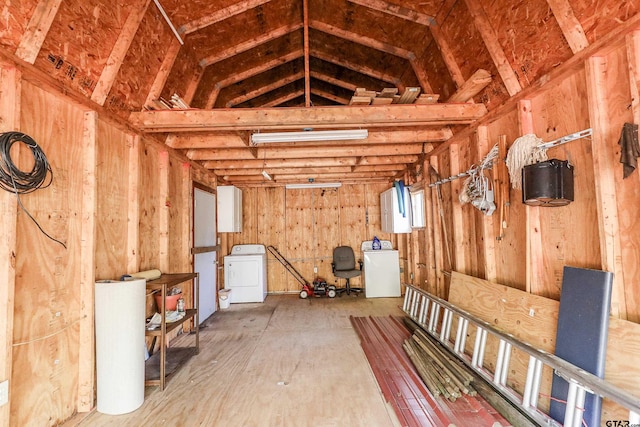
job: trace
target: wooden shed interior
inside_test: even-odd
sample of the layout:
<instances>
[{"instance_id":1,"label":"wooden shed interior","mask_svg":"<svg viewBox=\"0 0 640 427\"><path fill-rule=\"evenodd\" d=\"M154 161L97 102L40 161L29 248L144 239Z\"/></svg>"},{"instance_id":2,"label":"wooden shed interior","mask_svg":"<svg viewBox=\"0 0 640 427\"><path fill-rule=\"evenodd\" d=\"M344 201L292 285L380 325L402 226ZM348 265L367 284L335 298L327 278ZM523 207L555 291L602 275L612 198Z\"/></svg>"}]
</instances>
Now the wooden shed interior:
<instances>
[{"instance_id":1,"label":"wooden shed interior","mask_svg":"<svg viewBox=\"0 0 640 427\"><path fill-rule=\"evenodd\" d=\"M513 289L555 301L560 299L564 265L613 272L611 314L623 339L610 346L606 380L638 396L640 391L640 306L640 190L640 172L623 177L620 138L624 123L640 124L640 5L630 0L424 0L131 0L5 0L0 21L0 131L19 131L32 137L46 154L54 176L50 186L18 198L10 191L0 191L0 383L9 381L8 404L0 405L0 425L55 425L95 407L94 282L156 267L163 272L193 272L193 189L232 185L243 190L243 232L221 233L216 253L219 261L237 244L275 245L307 277L333 277L330 264L333 247L347 245L359 250L361 242L377 237L390 241L400 251L401 281L447 300L452 271L488 281L498 289ZM497 167L487 172L494 187L496 210L491 216L460 200L466 191L465 179L454 179L478 166L496 144L505 141L500 156L520 137L531 133L547 143L587 130L590 135L547 149L548 158L568 160L574 169L574 201L561 207L541 207L522 204L522 189L513 187ZM425 226L404 234L384 233L381 226L380 193L401 180L414 189L424 189ZM254 133L367 130L366 139L263 144L252 142ZM279 264L268 258L268 292L297 293L300 285ZM9 156L26 171L34 164L28 147L15 145ZM290 189L287 184L341 182L338 188ZM497 325L511 315L504 311L490 320ZM27 211L52 238L40 233ZM467 299L483 298L472 292Z\"/></svg>"}]
</instances>

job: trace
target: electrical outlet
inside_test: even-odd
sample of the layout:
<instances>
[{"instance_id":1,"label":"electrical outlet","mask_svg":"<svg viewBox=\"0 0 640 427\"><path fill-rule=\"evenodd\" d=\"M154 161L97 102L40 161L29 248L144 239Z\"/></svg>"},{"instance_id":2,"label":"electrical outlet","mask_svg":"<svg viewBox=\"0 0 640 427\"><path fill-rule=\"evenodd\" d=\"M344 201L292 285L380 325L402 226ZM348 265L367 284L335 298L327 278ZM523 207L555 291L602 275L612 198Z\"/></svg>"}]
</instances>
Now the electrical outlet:
<instances>
[{"instance_id":1,"label":"electrical outlet","mask_svg":"<svg viewBox=\"0 0 640 427\"><path fill-rule=\"evenodd\" d=\"M0 382L0 406L7 404L9 399L9 380L4 380L6 381Z\"/></svg>"},{"instance_id":2,"label":"electrical outlet","mask_svg":"<svg viewBox=\"0 0 640 427\"><path fill-rule=\"evenodd\" d=\"M317 274L318 273L318 269L315 265L314 267L314 274Z\"/></svg>"}]
</instances>

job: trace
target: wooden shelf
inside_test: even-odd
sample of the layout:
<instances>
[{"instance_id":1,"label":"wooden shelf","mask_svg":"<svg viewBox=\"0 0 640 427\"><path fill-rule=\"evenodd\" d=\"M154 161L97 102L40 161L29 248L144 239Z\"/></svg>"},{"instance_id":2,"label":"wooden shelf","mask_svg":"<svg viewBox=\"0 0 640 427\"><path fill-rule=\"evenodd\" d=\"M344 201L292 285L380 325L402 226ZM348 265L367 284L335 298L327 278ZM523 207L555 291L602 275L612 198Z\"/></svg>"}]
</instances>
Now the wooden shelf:
<instances>
[{"instance_id":1,"label":"wooden shelf","mask_svg":"<svg viewBox=\"0 0 640 427\"><path fill-rule=\"evenodd\" d=\"M180 326L185 322L189 320L195 316L197 311L194 309L186 309L184 317L174 322L168 322L166 325L166 334L172 331ZM160 326L159 328L151 330L146 330L146 336L159 336L163 333Z\"/></svg>"},{"instance_id":2,"label":"wooden shelf","mask_svg":"<svg viewBox=\"0 0 640 427\"><path fill-rule=\"evenodd\" d=\"M147 282L146 287L148 291L160 292L162 302L158 308L162 320L159 329L146 330L146 336L153 337L150 353L152 352L159 337L159 350L148 359L145 365L145 386L159 386L161 390L165 389L167 379L175 372L192 356L199 353L199 330L198 309L199 287L199 273L179 273L177 274L163 274L160 278ZM186 309L184 317L174 322L166 322L166 316L165 303L168 289L192 279L192 301L193 307ZM195 335L195 345L191 347L185 347L167 348L167 333L172 331L189 321L193 321L191 330Z\"/></svg>"}]
</instances>

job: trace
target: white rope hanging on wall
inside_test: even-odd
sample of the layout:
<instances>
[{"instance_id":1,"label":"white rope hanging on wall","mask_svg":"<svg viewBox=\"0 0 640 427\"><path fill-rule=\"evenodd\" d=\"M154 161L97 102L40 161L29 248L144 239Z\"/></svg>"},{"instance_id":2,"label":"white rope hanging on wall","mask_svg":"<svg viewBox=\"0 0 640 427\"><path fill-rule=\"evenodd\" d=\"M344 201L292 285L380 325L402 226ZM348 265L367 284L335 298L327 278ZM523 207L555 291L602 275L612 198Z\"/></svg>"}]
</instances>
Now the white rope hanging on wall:
<instances>
[{"instance_id":1,"label":"white rope hanging on wall","mask_svg":"<svg viewBox=\"0 0 640 427\"><path fill-rule=\"evenodd\" d=\"M512 188L517 189L521 189L521 172L524 166L547 160L546 149L538 147L545 142L534 134L526 134L516 139L508 151L506 159L506 165L508 169Z\"/></svg>"}]
</instances>

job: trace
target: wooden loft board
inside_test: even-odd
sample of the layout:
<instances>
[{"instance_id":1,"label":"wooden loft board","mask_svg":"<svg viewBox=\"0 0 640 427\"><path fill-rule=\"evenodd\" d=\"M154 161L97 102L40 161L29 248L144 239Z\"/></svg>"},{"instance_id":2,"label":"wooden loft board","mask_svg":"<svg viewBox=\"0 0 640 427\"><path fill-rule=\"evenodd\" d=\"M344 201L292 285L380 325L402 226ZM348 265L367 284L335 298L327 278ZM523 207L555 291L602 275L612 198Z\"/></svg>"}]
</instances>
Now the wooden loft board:
<instances>
[{"instance_id":1,"label":"wooden loft board","mask_svg":"<svg viewBox=\"0 0 640 427\"><path fill-rule=\"evenodd\" d=\"M133 126L145 132L207 131L271 129L284 129L301 128L311 126L318 129L337 128L346 128L356 126L378 127L387 126L401 127L427 125L468 124L483 117L488 112L484 104L431 104L423 105L410 104L370 107L337 106L329 107L270 109L227 109L174 111L168 110L131 113L130 121Z\"/></svg>"}]
</instances>

